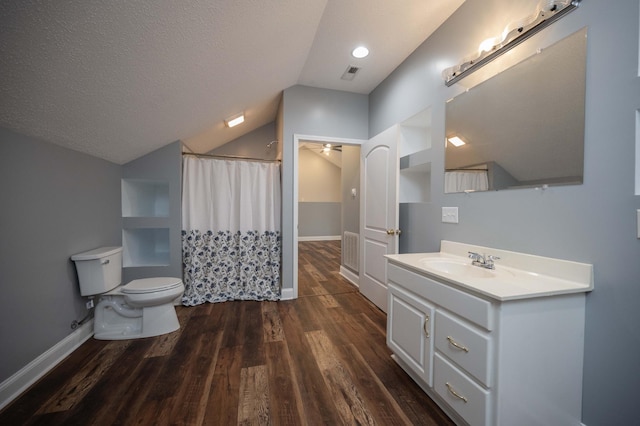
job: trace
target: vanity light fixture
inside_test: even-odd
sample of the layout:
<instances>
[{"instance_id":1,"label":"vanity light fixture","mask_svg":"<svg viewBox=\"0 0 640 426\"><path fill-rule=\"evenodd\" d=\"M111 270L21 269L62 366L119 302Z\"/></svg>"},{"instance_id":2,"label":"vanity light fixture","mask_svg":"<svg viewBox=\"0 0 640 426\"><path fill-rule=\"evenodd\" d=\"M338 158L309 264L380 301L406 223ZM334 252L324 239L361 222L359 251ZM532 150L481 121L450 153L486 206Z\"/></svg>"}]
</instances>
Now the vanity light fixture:
<instances>
[{"instance_id":1,"label":"vanity light fixture","mask_svg":"<svg viewBox=\"0 0 640 426\"><path fill-rule=\"evenodd\" d=\"M457 65L446 69L442 73L446 86L451 86L461 79L523 42L546 27L577 8L581 0L541 0L535 12L529 17L508 25L500 36L485 40L480 44L478 56L472 59L468 59Z\"/></svg>"},{"instance_id":2,"label":"vanity light fixture","mask_svg":"<svg viewBox=\"0 0 640 426\"><path fill-rule=\"evenodd\" d=\"M447 139L450 143L456 147L459 147L466 144L462 139L457 136L455 136Z\"/></svg>"},{"instance_id":3,"label":"vanity light fixture","mask_svg":"<svg viewBox=\"0 0 640 426\"><path fill-rule=\"evenodd\" d=\"M370 54L368 48L361 46L355 48L352 52L352 56L356 58L361 59L366 57Z\"/></svg>"},{"instance_id":4,"label":"vanity light fixture","mask_svg":"<svg viewBox=\"0 0 640 426\"><path fill-rule=\"evenodd\" d=\"M244 113L240 113L238 114L233 116L229 118L224 121L226 126L230 128L231 128L244 122L245 116L244 118Z\"/></svg>"}]
</instances>

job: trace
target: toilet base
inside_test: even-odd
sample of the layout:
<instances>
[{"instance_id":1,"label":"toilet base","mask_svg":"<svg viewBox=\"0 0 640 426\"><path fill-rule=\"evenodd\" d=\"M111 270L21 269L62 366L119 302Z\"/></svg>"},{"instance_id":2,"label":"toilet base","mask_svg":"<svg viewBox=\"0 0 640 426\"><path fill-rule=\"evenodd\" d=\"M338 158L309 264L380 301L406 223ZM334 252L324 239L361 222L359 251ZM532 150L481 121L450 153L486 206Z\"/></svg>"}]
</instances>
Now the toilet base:
<instances>
[{"instance_id":1,"label":"toilet base","mask_svg":"<svg viewBox=\"0 0 640 426\"><path fill-rule=\"evenodd\" d=\"M94 338L100 340L124 340L151 337L169 333L178 330L180 326L173 304L169 303L156 306L134 308L127 305L121 297L110 296L100 300L96 307L94 323Z\"/></svg>"}]
</instances>

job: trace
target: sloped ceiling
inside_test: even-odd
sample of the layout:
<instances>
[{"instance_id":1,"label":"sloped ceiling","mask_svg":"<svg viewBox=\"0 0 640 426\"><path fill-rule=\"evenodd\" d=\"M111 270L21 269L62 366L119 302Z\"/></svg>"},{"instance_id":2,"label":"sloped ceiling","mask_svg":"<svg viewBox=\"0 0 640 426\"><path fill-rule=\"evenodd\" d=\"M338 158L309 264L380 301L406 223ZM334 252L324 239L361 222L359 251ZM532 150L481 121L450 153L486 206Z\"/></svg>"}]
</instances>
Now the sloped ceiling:
<instances>
[{"instance_id":1,"label":"sloped ceiling","mask_svg":"<svg viewBox=\"0 0 640 426\"><path fill-rule=\"evenodd\" d=\"M331 163L339 168L342 168L342 149L337 149L331 150L328 154L323 151L323 144L319 143L303 142L304 143L299 143L298 148L300 150L310 151L310 152L326 161Z\"/></svg>"},{"instance_id":2,"label":"sloped ceiling","mask_svg":"<svg viewBox=\"0 0 640 426\"><path fill-rule=\"evenodd\" d=\"M385 0L245 0L229 1L191 0L93 1L71 0L48 2L32 0L15 0L0 2L0 126L121 164L130 161L176 140L183 140L195 152L206 152L274 120L282 90L296 84L368 94L451 14L464 0L406 0L390 2ZM224 128L223 120L243 110L248 121L233 129ZM357 60L349 52L358 44L366 44L372 52L368 58ZM352 82L339 78L350 64L362 68Z\"/></svg>"}]
</instances>

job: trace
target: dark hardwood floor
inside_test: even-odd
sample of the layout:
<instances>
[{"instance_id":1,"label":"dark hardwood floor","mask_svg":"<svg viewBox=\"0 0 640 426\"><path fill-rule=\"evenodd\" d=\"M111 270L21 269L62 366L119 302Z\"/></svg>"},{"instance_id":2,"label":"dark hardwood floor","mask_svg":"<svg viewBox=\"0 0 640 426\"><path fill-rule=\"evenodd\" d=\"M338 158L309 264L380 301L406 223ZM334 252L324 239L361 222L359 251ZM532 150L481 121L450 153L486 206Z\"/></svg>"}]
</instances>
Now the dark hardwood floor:
<instances>
[{"instance_id":1,"label":"dark hardwood floor","mask_svg":"<svg viewBox=\"0 0 640 426\"><path fill-rule=\"evenodd\" d=\"M112 425L162 425L167 424L254 425L378 424L453 425L446 416L392 360L385 341L386 315L359 294L357 289L339 275L340 241L300 243L299 248L299 298L293 301L271 302L231 302L177 308L182 329L168 335L129 341L99 341L92 338L0 413L0 425Z\"/></svg>"}]
</instances>

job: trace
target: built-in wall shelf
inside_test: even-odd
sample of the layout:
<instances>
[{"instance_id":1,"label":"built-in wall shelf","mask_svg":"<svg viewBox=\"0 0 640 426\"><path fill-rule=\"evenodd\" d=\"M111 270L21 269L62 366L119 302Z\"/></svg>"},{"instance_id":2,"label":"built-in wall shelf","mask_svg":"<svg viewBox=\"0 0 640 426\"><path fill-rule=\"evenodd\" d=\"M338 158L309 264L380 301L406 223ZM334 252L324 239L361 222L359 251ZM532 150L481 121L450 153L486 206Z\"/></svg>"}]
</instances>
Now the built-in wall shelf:
<instances>
[{"instance_id":1,"label":"built-in wall shelf","mask_svg":"<svg viewBox=\"0 0 640 426\"><path fill-rule=\"evenodd\" d=\"M432 144L431 139L431 109L428 108L400 123L400 133L399 156L403 157L431 148Z\"/></svg>"},{"instance_id":2,"label":"built-in wall shelf","mask_svg":"<svg viewBox=\"0 0 640 426\"><path fill-rule=\"evenodd\" d=\"M182 277L181 240L181 202L182 144L179 140L144 156L123 165L121 180L122 239L123 253L123 282L150 277Z\"/></svg>"},{"instance_id":3,"label":"built-in wall shelf","mask_svg":"<svg viewBox=\"0 0 640 426\"><path fill-rule=\"evenodd\" d=\"M400 230L415 229L422 226L420 222L424 216L424 212L429 210L431 199L431 173L433 160L432 135L432 115L430 107L419 112L413 116L399 123L399 144L398 148L399 156L398 207L398 224ZM398 243L398 253L404 253L412 251L416 245L417 236L406 232L401 234Z\"/></svg>"},{"instance_id":4,"label":"built-in wall shelf","mask_svg":"<svg viewBox=\"0 0 640 426\"><path fill-rule=\"evenodd\" d=\"M166 266L170 264L170 246L169 227L164 228L125 228L122 235L123 245L123 267L137 267L160 266Z\"/></svg>"},{"instance_id":5,"label":"built-in wall shelf","mask_svg":"<svg viewBox=\"0 0 640 426\"><path fill-rule=\"evenodd\" d=\"M431 149L428 149L400 158L399 203L426 202L430 201L431 195Z\"/></svg>"},{"instance_id":6,"label":"built-in wall shelf","mask_svg":"<svg viewBox=\"0 0 640 426\"><path fill-rule=\"evenodd\" d=\"M161 181L145 179L122 179L122 217L169 217L169 183L165 181Z\"/></svg>"},{"instance_id":7,"label":"built-in wall shelf","mask_svg":"<svg viewBox=\"0 0 640 426\"><path fill-rule=\"evenodd\" d=\"M431 198L431 165L432 161L431 114L431 109L429 107L399 124L400 136L399 151L400 155L399 198L399 203L414 203L429 202Z\"/></svg>"},{"instance_id":8,"label":"built-in wall shelf","mask_svg":"<svg viewBox=\"0 0 640 426\"><path fill-rule=\"evenodd\" d=\"M636 128L635 129L635 157L636 155L635 162L635 195L640 195L640 110L636 110L635 119Z\"/></svg>"},{"instance_id":9,"label":"built-in wall shelf","mask_svg":"<svg viewBox=\"0 0 640 426\"><path fill-rule=\"evenodd\" d=\"M128 178L121 181L123 228L122 240L123 248L123 267L127 268L157 266L166 266L170 264L169 200L169 182L161 180Z\"/></svg>"}]
</instances>

